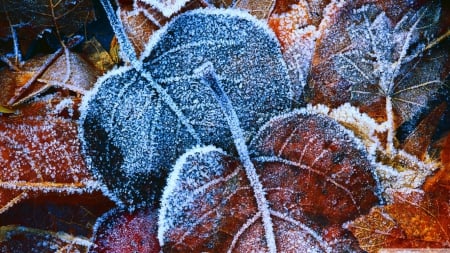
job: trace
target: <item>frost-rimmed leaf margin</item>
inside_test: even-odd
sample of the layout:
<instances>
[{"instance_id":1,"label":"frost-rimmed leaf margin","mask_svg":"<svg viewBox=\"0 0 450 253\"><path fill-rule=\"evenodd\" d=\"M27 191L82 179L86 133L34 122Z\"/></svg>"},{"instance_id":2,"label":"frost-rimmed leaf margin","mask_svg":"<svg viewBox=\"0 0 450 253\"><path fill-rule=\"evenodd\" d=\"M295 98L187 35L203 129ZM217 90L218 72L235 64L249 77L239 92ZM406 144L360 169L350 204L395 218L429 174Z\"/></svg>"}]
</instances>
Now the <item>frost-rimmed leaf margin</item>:
<instances>
[{"instance_id":1,"label":"frost-rimmed leaf margin","mask_svg":"<svg viewBox=\"0 0 450 253\"><path fill-rule=\"evenodd\" d=\"M160 202L161 203L158 216L158 224L157 237L162 248L164 245L164 234L168 231L169 227L167 223L164 219L167 215L168 208L166 203L168 203L171 195L175 190L177 186L177 181L180 177L183 166L186 162L188 158L197 154L206 154L212 152L217 152L218 154L227 155L226 152L221 149L211 145L206 146L197 146L189 150L178 158L172 170L167 179L167 183L164 189Z\"/></svg>"},{"instance_id":2,"label":"frost-rimmed leaf margin","mask_svg":"<svg viewBox=\"0 0 450 253\"><path fill-rule=\"evenodd\" d=\"M224 199L220 203L225 206L227 201L223 198L221 190L216 191L209 188L216 184L222 184L237 175L239 171L243 172L242 167L231 172L228 166L230 161L221 160L221 157L236 158L213 146L201 146L188 151L178 159L174 168L168 179L168 183L163 193L158 221L158 239L162 247L167 243L167 247L175 246L175 251L182 250L175 245L184 244L178 236L190 238L185 240L188 242L197 236L206 237L203 233L210 235L216 233L207 229L211 222L207 209L214 213L215 211L208 209L209 204L215 206L216 199ZM315 121L320 122L324 119L331 123L339 132L340 140L346 143L350 142L348 146L360 156L364 165L357 166L357 170L370 178L370 186L366 187L363 183L363 188L355 188L358 190L367 189L375 202L363 204L364 209L356 212L367 212L373 204L383 204L377 176L374 172L373 160L360 140L350 131L328 116L329 109L323 106L298 109L280 116L274 117L267 126L278 119L295 119L297 115L306 116L319 116ZM322 239L321 235L301 222L296 222L300 225L300 230L308 234L321 244L324 250L332 252L327 243ZM238 231L230 245L229 252L235 247L238 239L251 224L262 217L260 211L256 211L255 215ZM257 163L258 177L264 177L264 167L259 166L266 162L277 162L273 160L264 160L264 156L257 153L253 161ZM202 229L196 235L197 222L201 223L203 219L209 225L205 225L206 232ZM197 206L211 197L211 203L206 204L206 209L198 210ZM275 216L279 218L276 209L269 208L271 216ZM344 214L337 220L352 217L358 213L353 213L348 217ZM353 204L365 202L364 198L354 201ZM249 203L247 211L256 207ZM266 129L262 129L259 133L264 136ZM260 179L267 182L271 178ZM187 221L179 221L185 217ZM255 143L260 141L255 138ZM281 239L279 243L285 240ZM219 215L220 211L216 211Z\"/></svg>"},{"instance_id":3,"label":"frost-rimmed leaf margin","mask_svg":"<svg viewBox=\"0 0 450 253\"><path fill-rule=\"evenodd\" d=\"M262 126L254 138L249 145L250 156L253 158L260 156L255 150L255 148L261 140L263 133L268 131L273 121L281 121L290 117L297 115L304 115L311 116L316 115L327 118L336 124L339 125L343 134L348 136L354 147L359 150L374 170L368 170L371 174L376 183L376 189L379 189L375 193L381 204L385 202L382 194L384 191L383 185L381 183L379 176L376 172L375 168L380 165L376 161L375 154L369 150L360 138L352 131L340 123L334 118L329 115L332 111L332 109L326 106L321 104L315 105L307 104L306 107L295 109L285 114L274 117L268 122Z\"/></svg>"},{"instance_id":4,"label":"frost-rimmed leaf margin","mask_svg":"<svg viewBox=\"0 0 450 253\"><path fill-rule=\"evenodd\" d=\"M258 119L263 123L272 116L276 114L290 110L293 104L292 95L292 91L287 74L287 67L283 60L279 43L274 34L267 25L253 17L247 13L235 10L200 9L179 16L173 20L153 36L146 48L146 53L143 53L139 59L132 61L133 57L128 57L131 61L131 67L123 67L112 71L98 80L93 90L86 95L83 101L79 123L80 128L79 135L82 140L83 151L90 169L99 172L96 177L103 182L104 188L103 192L115 201L120 205L128 205L132 209L139 206L145 205L159 198L159 193L163 185L156 184L151 190L148 182L159 177L158 182L165 183L161 179L165 177L169 170L175 162L178 156L194 145L202 144L207 145L211 144L221 146L228 151L233 148L230 133L226 136L209 129L211 135L202 132L202 138L199 138L189 119L198 118L198 113L192 115L183 111L191 104L181 103L173 100L170 93L173 87L165 87L156 82L150 72L149 66L142 64L146 58L172 25L183 17L198 15L204 15L213 21L212 16L221 16L222 22L214 25L223 24L223 20L244 23L245 32L250 36L258 36L261 41L258 47L268 50L272 62L276 63L275 67L279 72L275 76L273 70L263 73L267 74L261 83L254 81L249 81L243 84L247 90L253 90L252 86L265 87L266 83L274 84L273 87L280 85L278 89L265 93L267 89L259 89L267 96L258 96L268 98L270 103L260 103L266 101L262 99L252 104L260 104L251 108L256 108L256 112L251 109L254 115L258 115L259 118L253 118L254 122ZM162 125L154 127L160 130L155 135L169 137L170 141L158 146L157 154L158 158L152 160L143 167L150 167L144 170L156 172L149 179L144 175L139 178L129 179L125 178L118 188L106 179L110 176L116 177L110 172L123 174L127 167L115 169L113 165L108 168L98 168L94 167L96 161L102 158L90 157L88 144L90 140L82 138L86 136L86 129L82 129L88 113L86 112L89 107L88 101L95 100L95 96L99 91L102 84L109 87L104 88L104 93L109 93L107 89L113 86L115 90L120 90L119 82L124 83L129 86L137 86L127 80L133 78L141 83L143 82L147 83L146 85L138 84L155 94L158 105L154 104L149 106L156 112L155 106L163 107L159 112L163 116L151 116L155 120ZM97 125L108 124L112 126L119 123L108 123L112 117L110 117L98 112L94 112L90 117L105 117ZM207 98L211 95L207 87L200 87L204 89L198 95L195 91L191 91L196 97L201 98L201 102L207 102ZM222 117L218 117L212 120L214 128L228 133L228 128L217 122L223 121ZM206 109L207 114L221 115L219 106L215 105ZM240 83L233 82L230 86L230 90L234 90L235 93L239 93L241 88ZM103 146L112 144L110 140L116 136L109 136L106 132L105 137L106 141L100 142ZM236 103L239 111L245 106L247 110L251 107L247 103L247 102ZM252 74L255 70L247 67L243 64L244 73L248 73ZM224 26L227 32L227 36L233 36L231 26ZM226 48L224 52L225 56L229 58L235 55L228 55L232 52L230 48ZM147 144L138 138L133 146L138 146L141 144ZM211 50L217 50L216 42L213 37ZM140 154L141 151L134 150L138 157L149 160ZM97 101L98 105L107 108L108 105L101 101ZM168 118L173 118L172 124L162 122ZM92 139L94 149L101 146ZM114 13L109 13L110 19L115 21ZM120 148L112 147L117 149L116 154L122 155ZM127 139L126 134L120 133L120 138ZM246 45L241 38L238 42L244 47ZM144 198L139 195L142 193L140 189L145 189ZM247 116L242 113L241 120L246 120ZM158 137L156 142L161 143L162 138L167 137ZM133 91L134 94L141 96L140 91ZM254 125L247 123L245 130ZM193 77L197 79L202 78L194 73ZM109 155L103 161L113 159ZM143 126L135 123L130 123L137 127ZM198 131L204 131L199 127L202 125L197 125ZM120 33L122 30L117 27L116 32ZM115 102L115 107L120 107L121 105ZM134 161L139 161L134 157L129 158ZM174 130L174 125L181 125ZM150 124L152 120L144 119ZM114 100L113 96L106 100ZM122 42L127 46L126 39ZM132 135L127 138L137 138ZM118 181L115 177L111 181ZM116 22L119 27L121 22ZM161 174L160 168L164 168ZM126 92L119 91L117 94ZM100 149L94 151L99 153ZM131 74L127 78L127 73ZM245 79L245 74L241 76ZM121 78L120 81L114 79ZM190 89L188 85L185 89ZM125 121L130 120L125 117ZM259 125L253 127L257 129ZM257 96L255 91L253 95ZM202 30L198 29L197 33ZM155 164L150 166L147 164ZM159 162L154 160L159 159ZM132 52L129 53L133 56Z\"/></svg>"},{"instance_id":5,"label":"frost-rimmed leaf margin","mask_svg":"<svg viewBox=\"0 0 450 253\"><path fill-rule=\"evenodd\" d=\"M143 2L149 4L159 10L164 16L169 17L181 10L189 0L172 0L170 1L175 3L166 3L169 1L165 0L140 0Z\"/></svg>"},{"instance_id":6,"label":"frost-rimmed leaf margin","mask_svg":"<svg viewBox=\"0 0 450 253\"><path fill-rule=\"evenodd\" d=\"M80 115L77 123L78 127L78 139L80 140L81 152L88 168L88 169L92 171L92 168L95 168L92 157L88 152L86 148L88 144L85 138L86 133L84 127L81 127L84 123L86 119L89 106L89 104L96 94L97 94L100 87L107 79L113 76L120 75L127 72L133 68L131 67L120 67L111 70L104 75L98 78L93 88L85 93L81 102L79 108ZM123 207L125 206L125 203L112 192L108 188L108 187L105 183L104 178L101 174L93 172L93 176L98 182L99 188L103 194L115 202L118 206Z\"/></svg>"}]
</instances>

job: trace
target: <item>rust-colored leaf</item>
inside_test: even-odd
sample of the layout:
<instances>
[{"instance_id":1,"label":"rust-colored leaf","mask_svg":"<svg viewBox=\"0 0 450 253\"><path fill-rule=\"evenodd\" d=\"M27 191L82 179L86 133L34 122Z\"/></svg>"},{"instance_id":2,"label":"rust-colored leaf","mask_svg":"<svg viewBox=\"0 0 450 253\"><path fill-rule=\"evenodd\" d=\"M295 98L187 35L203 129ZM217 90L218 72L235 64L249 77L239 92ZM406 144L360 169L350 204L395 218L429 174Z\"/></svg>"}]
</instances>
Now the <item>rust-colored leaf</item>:
<instances>
[{"instance_id":1,"label":"rust-colored leaf","mask_svg":"<svg viewBox=\"0 0 450 253\"><path fill-rule=\"evenodd\" d=\"M306 1L302 0L291 4L288 8L285 1L281 1L277 4L275 13L271 15L268 21L269 25L274 31L278 38L281 44L284 58L288 68L291 81L296 89L293 91L297 94L301 94L306 85L316 41L317 37L318 29L321 20L323 17L325 7L330 1ZM335 3L326 8L331 11Z\"/></svg>"},{"instance_id":2,"label":"rust-colored leaf","mask_svg":"<svg viewBox=\"0 0 450 253\"><path fill-rule=\"evenodd\" d=\"M71 98L65 98L53 107L45 102L38 102L25 109L18 115L0 115L0 139L2 144L0 148L0 196L2 205L0 209L3 213L9 207L23 199L28 191L45 193L49 191L70 193L78 193L95 189L80 152L76 123L72 118L74 117L75 103ZM64 113L72 117L63 117Z\"/></svg>"},{"instance_id":3,"label":"rust-colored leaf","mask_svg":"<svg viewBox=\"0 0 450 253\"><path fill-rule=\"evenodd\" d=\"M416 156L421 160L424 160L431 142L431 138L435 132L440 119L447 108L446 102L437 107L421 121L418 125L408 136L402 144L404 150L409 153Z\"/></svg>"},{"instance_id":4,"label":"rust-colored leaf","mask_svg":"<svg viewBox=\"0 0 450 253\"><path fill-rule=\"evenodd\" d=\"M98 219L94 229L93 244L90 249L90 252L120 253L125 252L140 252L155 253L160 252L160 247L156 236L157 224L157 219L155 211L149 209L136 211L132 213L115 209L113 209L108 212Z\"/></svg>"},{"instance_id":5,"label":"rust-colored leaf","mask_svg":"<svg viewBox=\"0 0 450 253\"><path fill-rule=\"evenodd\" d=\"M450 242L450 208L448 200L448 196L436 198L425 193L416 191L406 193L404 192L398 192L394 194L394 203L383 207L374 208L368 215L359 218L349 224L348 227L358 239L361 247L368 252L376 252L382 248L447 248Z\"/></svg>"},{"instance_id":6,"label":"rust-colored leaf","mask_svg":"<svg viewBox=\"0 0 450 253\"><path fill-rule=\"evenodd\" d=\"M125 1L119 1L120 7L120 18L124 26L125 32L133 45L138 57L142 54L145 48L154 32L158 30L171 20L172 14L168 16L163 15L164 11L160 9L158 4L154 5L157 2L161 2L165 5L171 5L170 1L159 1L139 0L132 3ZM188 2L175 12L177 13L181 13L206 6L201 0L194 0Z\"/></svg>"},{"instance_id":7,"label":"rust-colored leaf","mask_svg":"<svg viewBox=\"0 0 450 253\"><path fill-rule=\"evenodd\" d=\"M77 54L66 50L61 49L50 55L34 58L27 61L18 70L2 69L0 79L0 86L4 91L0 96L0 104L12 106L16 106L46 91L51 87L58 87L76 92L82 94L91 88L100 74L100 71Z\"/></svg>"},{"instance_id":8,"label":"rust-colored leaf","mask_svg":"<svg viewBox=\"0 0 450 253\"><path fill-rule=\"evenodd\" d=\"M253 175L235 158L226 154L220 150L210 146L191 150L179 159L170 177L162 199L158 235L164 250L175 252L199 252L203 251L226 252L265 252L272 251L270 243L274 241L279 252L302 252L308 249L320 251L358 251L351 238L340 227L342 223L366 212L379 201L376 195L377 185L372 173L373 168L361 146L348 131L327 117L303 112L296 112L272 120L262 129L250 148L257 175ZM261 193L249 180L257 177L263 188Z\"/></svg>"},{"instance_id":9,"label":"rust-colored leaf","mask_svg":"<svg viewBox=\"0 0 450 253\"><path fill-rule=\"evenodd\" d=\"M388 8L393 4L382 1L374 3L365 3L369 1L354 1L345 3L327 17L328 26L324 26L315 49L308 89L309 102L326 104L331 107L335 107L346 102L351 102L380 122L389 121L393 128L410 119L428 107L430 101L440 94L442 73L447 56L447 50L435 47L428 51L427 45L432 43L433 38L437 33L440 10L439 5L433 1L419 8L413 3L402 3L394 8Z\"/></svg>"}]
</instances>

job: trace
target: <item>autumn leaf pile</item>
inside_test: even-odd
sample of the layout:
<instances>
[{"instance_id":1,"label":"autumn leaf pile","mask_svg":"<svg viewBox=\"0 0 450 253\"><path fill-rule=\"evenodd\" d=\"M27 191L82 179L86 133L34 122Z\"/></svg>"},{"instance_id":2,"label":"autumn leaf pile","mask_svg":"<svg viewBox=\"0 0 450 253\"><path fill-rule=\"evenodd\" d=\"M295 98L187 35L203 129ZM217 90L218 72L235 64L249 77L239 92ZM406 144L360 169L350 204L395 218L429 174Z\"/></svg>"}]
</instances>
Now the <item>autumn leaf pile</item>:
<instances>
[{"instance_id":1,"label":"autumn leaf pile","mask_svg":"<svg viewBox=\"0 0 450 253\"><path fill-rule=\"evenodd\" d=\"M0 252L374 252L390 248L450 248L450 147L448 98L450 39L450 7L448 1L404 0L297 0L221 1L209 0L57 1L53 0L23 1L1 0L0 6Z\"/></svg>"}]
</instances>

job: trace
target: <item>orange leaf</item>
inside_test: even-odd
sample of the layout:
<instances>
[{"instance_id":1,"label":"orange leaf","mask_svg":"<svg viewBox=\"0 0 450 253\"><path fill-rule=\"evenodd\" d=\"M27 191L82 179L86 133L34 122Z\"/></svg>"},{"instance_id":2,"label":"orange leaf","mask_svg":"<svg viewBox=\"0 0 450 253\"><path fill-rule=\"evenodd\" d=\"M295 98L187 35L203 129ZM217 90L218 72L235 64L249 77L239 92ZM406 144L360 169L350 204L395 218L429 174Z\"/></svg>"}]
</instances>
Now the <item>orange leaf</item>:
<instances>
[{"instance_id":1,"label":"orange leaf","mask_svg":"<svg viewBox=\"0 0 450 253\"><path fill-rule=\"evenodd\" d=\"M23 110L21 115L0 116L0 140L1 144L0 149L0 201L2 205L0 210L5 211L9 207L24 198L24 194L29 191L45 192L50 191L73 193L82 192L92 188L92 179L87 170L80 151L76 124L73 119L60 116L63 110L73 111L74 100L66 98L54 107L42 102L35 103Z\"/></svg>"},{"instance_id":2,"label":"orange leaf","mask_svg":"<svg viewBox=\"0 0 450 253\"><path fill-rule=\"evenodd\" d=\"M445 199L433 197L422 192L413 191L408 193L402 192L397 192L394 194L394 203L386 206L373 208L369 214L361 217L350 223L348 227L357 238L361 247L369 252L376 252L380 249L385 248L441 248L448 247L450 240L450 208L447 195Z\"/></svg>"}]
</instances>

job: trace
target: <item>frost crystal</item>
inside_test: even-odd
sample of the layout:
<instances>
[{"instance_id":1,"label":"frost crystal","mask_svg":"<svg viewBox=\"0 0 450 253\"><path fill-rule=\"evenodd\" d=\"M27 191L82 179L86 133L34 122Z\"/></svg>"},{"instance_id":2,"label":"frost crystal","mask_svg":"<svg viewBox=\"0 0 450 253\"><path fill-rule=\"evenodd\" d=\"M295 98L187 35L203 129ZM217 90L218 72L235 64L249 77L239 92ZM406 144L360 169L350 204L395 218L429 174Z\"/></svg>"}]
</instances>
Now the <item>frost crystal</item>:
<instances>
[{"instance_id":1,"label":"frost crystal","mask_svg":"<svg viewBox=\"0 0 450 253\"><path fill-rule=\"evenodd\" d=\"M193 11L179 16L152 38L139 64L133 64L134 68L122 68L111 72L98 81L95 88L83 101L80 123L80 137L89 167L100 180L104 182L111 196L131 207L153 201L159 196L164 178L178 156L188 149L199 144L214 145L230 152L235 152L230 130L220 107L214 98L212 90L201 81L202 75L194 71L208 61L213 64L216 74L233 105L247 141L255 134L258 128L274 115L287 111L292 107L293 95L286 68L277 40L267 26L246 13L234 10L206 10Z\"/></svg>"},{"instance_id":2,"label":"frost crystal","mask_svg":"<svg viewBox=\"0 0 450 253\"><path fill-rule=\"evenodd\" d=\"M436 95L441 84L440 75L444 57L436 57L425 51L426 46L436 31L439 18L440 8L435 4L430 4L415 12L409 12L394 26L392 21L374 5L367 5L353 12L347 31L352 43L347 50L336 55L333 59L336 70L341 76L352 84L352 100L361 104L370 106L373 102L378 101L381 96L392 100L386 103L392 103L393 112L387 111L387 115L394 113L402 117L404 121L408 120L427 106L429 101ZM420 58L431 56L430 60L424 60Z\"/></svg>"}]
</instances>

